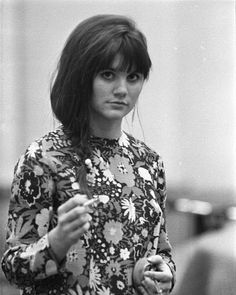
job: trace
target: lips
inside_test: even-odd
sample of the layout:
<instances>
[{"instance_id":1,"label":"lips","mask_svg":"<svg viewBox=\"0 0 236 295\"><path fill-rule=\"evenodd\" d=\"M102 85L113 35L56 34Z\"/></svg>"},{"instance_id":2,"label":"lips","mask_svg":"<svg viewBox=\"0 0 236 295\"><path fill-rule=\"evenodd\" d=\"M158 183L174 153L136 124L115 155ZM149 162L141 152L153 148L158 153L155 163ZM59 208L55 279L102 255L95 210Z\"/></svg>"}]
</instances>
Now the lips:
<instances>
[{"instance_id":1,"label":"lips","mask_svg":"<svg viewBox=\"0 0 236 295\"><path fill-rule=\"evenodd\" d=\"M127 102L123 101L113 101L109 102L109 103L117 105L122 105L127 106L128 105Z\"/></svg>"}]
</instances>

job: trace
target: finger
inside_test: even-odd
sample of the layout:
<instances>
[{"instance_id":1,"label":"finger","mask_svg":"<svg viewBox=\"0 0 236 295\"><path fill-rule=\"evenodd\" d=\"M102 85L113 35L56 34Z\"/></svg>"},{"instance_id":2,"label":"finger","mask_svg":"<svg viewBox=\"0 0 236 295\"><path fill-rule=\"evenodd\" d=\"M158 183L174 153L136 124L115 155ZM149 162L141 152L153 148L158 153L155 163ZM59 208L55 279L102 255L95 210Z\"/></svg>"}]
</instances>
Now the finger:
<instances>
[{"instance_id":1,"label":"finger","mask_svg":"<svg viewBox=\"0 0 236 295\"><path fill-rule=\"evenodd\" d=\"M171 289L171 284L165 283L164 284L162 283L161 282L160 286L163 292L163 295L165 295L169 294L169 293Z\"/></svg>"},{"instance_id":2,"label":"finger","mask_svg":"<svg viewBox=\"0 0 236 295\"><path fill-rule=\"evenodd\" d=\"M86 222L83 226L77 229L77 230L70 233L69 238L72 242L73 240L73 243L76 243L81 237L89 228L90 227L90 223L88 222Z\"/></svg>"},{"instance_id":3,"label":"finger","mask_svg":"<svg viewBox=\"0 0 236 295\"><path fill-rule=\"evenodd\" d=\"M150 262L152 264L159 264L163 262L163 260L161 256L159 255L153 255L147 258L148 262Z\"/></svg>"},{"instance_id":4,"label":"finger","mask_svg":"<svg viewBox=\"0 0 236 295\"><path fill-rule=\"evenodd\" d=\"M58 208L58 214L61 214L69 211L75 207L78 206L82 206L88 199L86 195L78 194L76 195L67 201Z\"/></svg>"},{"instance_id":5,"label":"finger","mask_svg":"<svg viewBox=\"0 0 236 295\"><path fill-rule=\"evenodd\" d=\"M144 287L140 285L138 288L139 294L144 295L148 295L148 294L144 288Z\"/></svg>"},{"instance_id":6,"label":"finger","mask_svg":"<svg viewBox=\"0 0 236 295\"><path fill-rule=\"evenodd\" d=\"M144 274L144 276L149 277L154 280L165 282L171 281L172 279L172 274L168 272L160 271L145 271Z\"/></svg>"},{"instance_id":7,"label":"finger","mask_svg":"<svg viewBox=\"0 0 236 295\"><path fill-rule=\"evenodd\" d=\"M82 226L87 222L90 222L92 218L90 214L86 213L85 213L72 220L68 221L69 220L62 222L59 223L63 226L63 230L66 232L68 232L73 231Z\"/></svg>"},{"instance_id":8,"label":"finger","mask_svg":"<svg viewBox=\"0 0 236 295\"><path fill-rule=\"evenodd\" d=\"M87 211L87 209L83 206L79 206L78 204L78 206L74 208L67 212L60 215L59 214L58 222L64 224L71 222L78 219L83 216L86 215Z\"/></svg>"},{"instance_id":9,"label":"finger","mask_svg":"<svg viewBox=\"0 0 236 295\"><path fill-rule=\"evenodd\" d=\"M149 277L145 277L143 281L142 280L142 285L147 293L148 294L155 294L157 290L155 282L150 278Z\"/></svg>"},{"instance_id":10,"label":"finger","mask_svg":"<svg viewBox=\"0 0 236 295\"><path fill-rule=\"evenodd\" d=\"M153 289L155 293L161 290L163 291L163 295L164 294L164 290L165 291L167 295L170 290L172 285L171 281L165 282L151 279L152 282L155 286L155 288L154 288L150 286L149 287L150 292L153 292ZM150 280L149 282L146 276L144 282L146 282L145 287L147 290L147 285L146 285L147 283L151 285L151 284Z\"/></svg>"}]
</instances>

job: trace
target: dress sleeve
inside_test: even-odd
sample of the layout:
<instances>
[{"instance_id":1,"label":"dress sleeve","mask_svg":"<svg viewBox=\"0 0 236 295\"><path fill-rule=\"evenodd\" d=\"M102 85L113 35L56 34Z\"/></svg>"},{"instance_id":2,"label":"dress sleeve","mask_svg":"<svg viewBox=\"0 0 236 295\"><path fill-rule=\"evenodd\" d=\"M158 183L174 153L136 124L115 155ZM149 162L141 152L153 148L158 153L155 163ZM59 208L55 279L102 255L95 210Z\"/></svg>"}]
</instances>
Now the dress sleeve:
<instances>
[{"instance_id":1,"label":"dress sleeve","mask_svg":"<svg viewBox=\"0 0 236 295\"><path fill-rule=\"evenodd\" d=\"M167 226L166 209L166 202L167 196L166 183L165 172L163 163L162 159L158 156L157 166L157 170L156 185L157 193L159 196L160 202L160 206L163 214L162 215L159 240L157 248L157 254L160 255L170 268L171 271L173 275L172 288L174 286L176 278L176 267L175 263L172 258L172 248L168 238Z\"/></svg>"},{"instance_id":2,"label":"dress sleeve","mask_svg":"<svg viewBox=\"0 0 236 295\"><path fill-rule=\"evenodd\" d=\"M48 231L53 218L53 196L55 192L53 175L42 154L30 154L29 151L21 157L16 166L12 183L7 228L6 250L2 259L2 268L9 282L16 285L21 288L34 285L36 281L44 279L59 272L63 265L58 265L54 257L48 241Z\"/></svg>"}]
</instances>

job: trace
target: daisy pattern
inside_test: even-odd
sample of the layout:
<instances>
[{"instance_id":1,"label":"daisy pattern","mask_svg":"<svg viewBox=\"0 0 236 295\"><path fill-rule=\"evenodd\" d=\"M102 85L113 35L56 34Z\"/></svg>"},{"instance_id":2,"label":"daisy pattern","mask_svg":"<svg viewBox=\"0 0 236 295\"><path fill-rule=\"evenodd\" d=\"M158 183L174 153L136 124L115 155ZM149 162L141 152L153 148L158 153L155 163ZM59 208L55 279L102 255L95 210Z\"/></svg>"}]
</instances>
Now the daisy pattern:
<instances>
[{"instance_id":1,"label":"daisy pattern","mask_svg":"<svg viewBox=\"0 0 236 295\"><path fill-rule=\"evenodd\" d=\"M92 290L96 290L98 289L98 285L102 284L101 283L101 276L98 266L96 266L94 261L93 256L90 262L90 273L89 284L90 288L94 289Z\"/></svg>"},{"instance_id":2,"label":"daisy pattern","mask_svg":"<svg viewBox=\"0 0 236 295\"><path fill-rule=\"evenodd\" d=\"M79 240L76 244L72 246L67 254L67 261L68 269L73 272L73 274L77 276L81 274L82 274L84 267L86 264L86 249L84 248L84 244L82 240Z\"/></svg>"},{"instance_id":3,"label":"daisy pattern","mask_svg":"<svg viewBox=\"0 0 236 295\"><path fill-rule=\"evenodd\" d=\"M124 260L125 260L129 259L130 255L130 253L128 249L126 248L124 249L120 249L120 257Z\"/></svg>"},{"instance_id":4,"label":"daisy pattern","mask_svg":"<svg viewBox=\"0 0 236 295\"><path fill-rule=\"evenodd\" d=\"M126 216L128 213L128 217L131 222L134 222L136 218L136 213L134 204L131 199L127 200L128 199L125 199L121 201L122 206L122 210L123 209L125 210L124 215Z\"/></svg>"},{"instance_id":5,"label":"daisy pattern","mask_svg":"<svg viewBox=\"0 0 236 295\"><path fill-rule=\"evenodd\" d=\"M106 266L106 271L109 275L110 277L114 275L119 275L121 270L121 267L119 263L113 260Z\"/></svg>"},{"instance_id":6,"label":"daisy pattern","mask_svg":"<svg viewBox=\"0 0 236 295\"><path fill-rule=\"evenodd\" d=\"M26 151L26 155L34 158L36 157L36 153L39 149L39 144L37 142L33 142L29 147L27 153Z\"/></svg>"},{"instance_id":7,"label":"daisy pattern","mask_svg":"<svg viewBox=\"0 0 236 295\"><path fill-rule=\"evenodd\" d=\"M129 187L130 187L134 186L135 182L134 181L135 175L134 177L133 169L129 162L129 159L126 158L116 154L115 156L109 159L110 161L110 167L111 173L114 174L116 180L122 183L124 183Z\"/></svg>"},{"instance_id":8,"label":"daisy pattern","mask_svg":"<svg viewBox=\"0 0 236 295\"><path fill-rule=\"evenodd\" d=\"M97 294L100 295L110 295L111 293L110 292L110 288L105 288L103 285L101 289L98 289Z\"/></svg>"},{"instance_id":9,"label":"daisy pattern","mask_svg":"<svg viewBox=\"0 0 236 295\"><path fill-rule=\"evenodd\" d=\"M112 220L105 223L105 224L103 233L105 238L107 242L111 242L117 245L122 238L123 234L122 227L123 227L121 223L120 222L116 222Z\"/></svg>"}]
</instances>

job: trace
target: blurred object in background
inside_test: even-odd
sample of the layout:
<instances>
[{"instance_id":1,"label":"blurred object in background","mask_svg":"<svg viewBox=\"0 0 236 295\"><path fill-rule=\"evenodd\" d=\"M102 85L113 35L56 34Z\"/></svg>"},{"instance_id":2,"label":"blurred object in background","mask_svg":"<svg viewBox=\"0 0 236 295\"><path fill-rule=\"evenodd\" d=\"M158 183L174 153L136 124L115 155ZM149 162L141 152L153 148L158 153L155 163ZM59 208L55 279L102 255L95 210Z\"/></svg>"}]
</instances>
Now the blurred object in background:
<instances>
[{"instance_id":1,"label":"blurred object in background","mask_svg":"<svg viewBox=\"0 0 236 295\"><path fill-rule=\"evenodd\" d=\"M173 295L235 295L236 287L236 199L231 203L224 202L224 197L219 204L217 197L215 202L209 202L193 199L194 196L188 194L189 198L178 198L169 202L168 209L169 221L175 213L179 215L179 221L182 216L182 222L178 225L182 229L177 231L176 236L185 230L189 231L177 241L176 239L173 249L173 256L176 262L177 268L177 282L174 290ZM174 237L173 229L169 223L169 231L171 236ZM205 198L203 193L199 198Z\"/></svg>"},{"instance_id":2,"label":"blurred object in background","mask_svg":"<svg viewBox=\"0 0 236 295\"><path fill-rule=\"evenodd\" d=\"M177 276L177 282L174 290L173 295L235 295L236 289L236 220L234 215L233 217L234 221L228 221L221 229L206 232L200 236L194 237L185 243L174 248L174 255L176 263L178 267ZM235 207L233 210L235 215Z\"/></svg>"}]
</instances>

